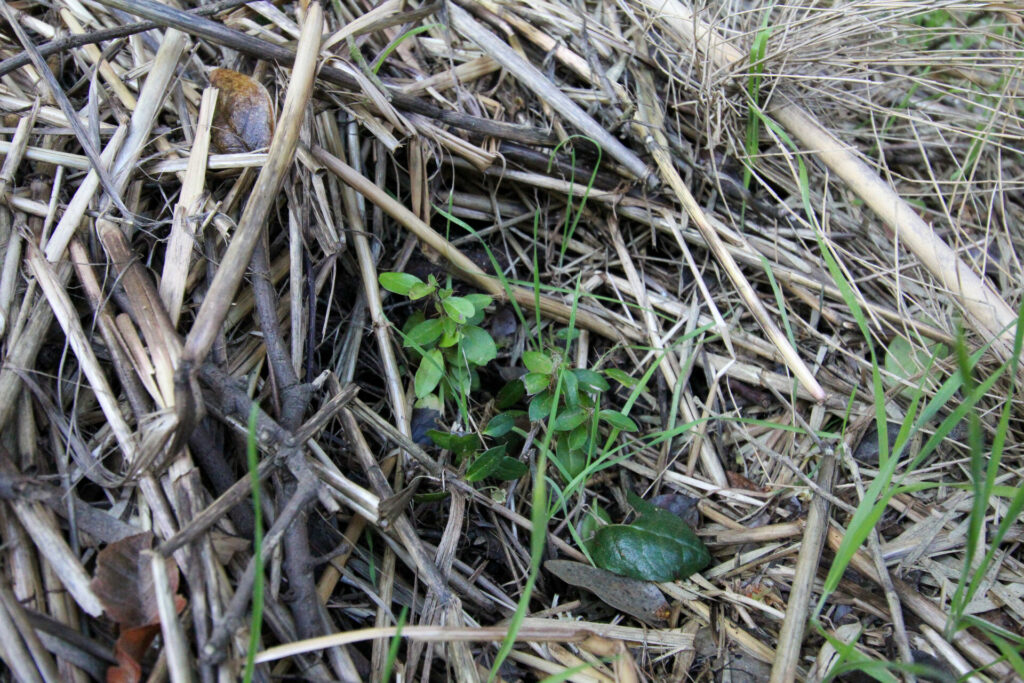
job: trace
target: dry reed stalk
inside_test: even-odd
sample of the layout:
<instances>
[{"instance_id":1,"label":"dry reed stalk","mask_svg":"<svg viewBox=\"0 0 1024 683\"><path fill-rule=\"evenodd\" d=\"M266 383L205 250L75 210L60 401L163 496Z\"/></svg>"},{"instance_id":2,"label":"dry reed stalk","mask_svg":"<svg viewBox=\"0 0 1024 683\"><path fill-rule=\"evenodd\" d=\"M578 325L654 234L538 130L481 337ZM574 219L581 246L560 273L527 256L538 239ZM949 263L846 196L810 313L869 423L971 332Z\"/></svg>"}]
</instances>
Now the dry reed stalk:
<instances>
[{"instance_id":1,"label":"dry reed stalk","mask_svg":"<svg viewBox=\"0 0 1024 683\"><path fill-rule=\"evenodd\" d=\"M178 202L174 209L174 216L164 266L159 285L161 299L168 313L172 327L177 326L195 241L197 210L203 192L210 137L210 131L217 99L216 89L211 87L204 90L194 139Z\"/></svg>"},{"instance_id":2,"label":"dry reed stalk","mask_svg":"<svg viewBox=\"0 0 1024 683\"><path fill-rule=\"evenodd\" d=\"M277 197L285 173L293 161L304 110L311 94L322 29L322 11L319 4L313 3L305 22L289 86L268 155L266 165L262 168L234 235L185 342L182 362L197 367L206 357L226 316L249 262L265 219Z\"/></svg>"}]
</instances>

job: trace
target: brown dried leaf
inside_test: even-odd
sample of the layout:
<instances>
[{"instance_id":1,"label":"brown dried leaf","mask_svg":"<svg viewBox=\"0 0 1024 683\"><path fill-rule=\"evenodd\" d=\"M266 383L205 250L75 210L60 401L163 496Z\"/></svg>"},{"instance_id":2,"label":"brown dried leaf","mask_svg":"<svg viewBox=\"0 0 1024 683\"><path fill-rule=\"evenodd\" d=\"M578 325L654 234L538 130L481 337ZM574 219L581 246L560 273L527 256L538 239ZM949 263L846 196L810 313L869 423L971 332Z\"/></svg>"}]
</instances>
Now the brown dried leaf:
<instances>
[{"instance_id":1,"label":"brown dried leaf","mask_svg":"<svg viewBox=\"0 0 1024 683\"><path fill-rule=\"evenodd\" d=\"M153 533L145 532L111 543L98 554L95 577L90 585L102 603L108 616L125 630L160 623L153 581L148 560L141 554L152 547ZM172 591L177 589L178 575L173 560L167 560Z\"/></svg>"},{"instance_id":2,"label":"brown dried leaf","mask_svg":"<svg viewBox=\"0 0 1024 683\"><path fill-rule=\"evenodd\" d=\"M757 492L763 492L763 489L743 475L732 471L727 471L726 474L731 488L746 490Z\"/></svg>"},{"instance_id":3,"label":"brown dried leaf","mask_svg":"<svg viewBox=\"0 0 1024 683\"><path fill-rule=\"evenodd\" d=\"M544 563L545 568L566 583L592 592L605 603L650 625L660 627L666 624L670 611L669 607L660 590L652 583L620 576L599 568L576 562L560 560L552 560Z\"/></svg>"},{"instance_id":4,"label":"brown dried leaf","mask_svg":"<svg viewBox=\"0 0 1024 683\"><path fill-rule=\"evenodd\" d=\"M160 621L150 562L143 552L152 548L153 534L146 532L125 538L110 544L98 554L96 572L91 587L101 602L108 617L119 624L120 632L115 647L115 656L120 666L108 668L107 677L108 683L135 683L141 679L141 661L154 638L160 631ZM167 571L171 592L177 592L179 577L174 561L167 558ZM185 607L184 597L176 595L175 601L178 612Z\"/></svg>"},{"instance_id":5,"label":"brown dried leaf","mask_svg":"<svg viewBox=\"0 0 1024 683\"><path fill-rule=\"evenodd\" d=\"M219 90L216 108L211 130L211 139L215 148L222 153L245 153L268 147L273 135L275 122L272 101L268 92L264 86L246 75L229 69L217 68L210 75L211 84Z\"/></svg>"}]
</instances>

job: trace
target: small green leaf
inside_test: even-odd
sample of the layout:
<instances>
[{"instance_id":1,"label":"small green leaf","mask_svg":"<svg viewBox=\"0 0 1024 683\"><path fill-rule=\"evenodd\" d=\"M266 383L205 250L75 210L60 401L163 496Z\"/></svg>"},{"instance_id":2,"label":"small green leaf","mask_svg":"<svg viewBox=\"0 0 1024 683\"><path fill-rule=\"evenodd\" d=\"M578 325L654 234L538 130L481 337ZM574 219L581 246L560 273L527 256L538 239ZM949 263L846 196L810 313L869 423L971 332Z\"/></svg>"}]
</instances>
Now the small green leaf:
<instances>
[{"instance_id":1,"label":"small green leaf","mask_svg":"<svg viewBox=\"0 0 1024 683\"><path fill-rule=\"evenodd\" d=\"M632 525L613 525L604 527L595 532L591 548L591 555L597 566L621 575L643 580L662 582L681 580L702 569L710 563L711 557L705 545L679 517L645 502L630 492L627 499L640 516Z\"/></svg>"},{"instance_id":2,"label":"small green leaf","mask_svg":"<svg viewBox=\"0 0 1024 683\"><path fill-rule=\"evenodd\" d=\"M639 429L633 420L627 416L619 412L610 410L601 410L598 417L619 430L629 432L634 432Z\"/></svg>"},{"instance_id":3,"label":"small green leaf","mask_svg":"<svg viewBox=\"0 0 1024 683\"><path fill-rule=\"evenodd\" d=\"M473 293L465 296L464 298L472 304L476 310L484 309L493 303L493 298L489 295L478 293Z\"/></svg>"},{"instance_id":4,"label":"small green leaf","mask_svg":"<svg viewBox=\"0 0 1024 683\"><path fill-rule=\"evenodd\" d=\"M451 451L456 457L460 461L469 455L478 451L482 445L479 437L473 433L462 435L443 432L436 430L429 430L427 433L431 440L441 448Z\"/></svg>"},{"instance_id":5,"label":"small green leaf","mask_svg":"<svg viewBox=\"0 0 1024 683\"><path fill-rule=\"evenodd\" d=\"M432 343L438 339L441 335L443 326L441 320L436 318L422 321L409 330L403 343L404 347L419 346L424 346Z\"/></svg>"},{"instance_id":6,"label":"small green leaf","mask_svg":"<svg viewBox=\"0 0 1024 683\"><path fill-rule=\"evenodd\" d=\"M506 384L498 393L495 398L495 407L499 410L506 410L516 404L525 394L525 388L523 382L519 379L514 379Z\"/></svg>"},{"instance_id":7,"label":"small green leaf","mask_svg":"<svg viewBox=\"0 0 1024 683\"><path fill-rule=\"evenodd\" d=\"M556 445L555 459L565 477L567 483L572 481L584 471L587 465L587 460L586 455L582 450L569 448L567 436L563 435L559 439Z\"/></svg>"},{"instance_id":8,"label":"small green leaf","mask_svg":"<svg viewBox=\"0 0 1024 683\"><path fill-rule=\"evenodd\" d=\"M450 296L442 300L442 305L444 310L451 319L460 324L467 323L469 318L474 315L475 309L472 303L466 299L461 297Z\"/></svg>"},{"instance_id":9,"label":"small green leaf","mask_svg":"<svg viewBox=\"0 0 1024 683\"><path fill-rule=\"evenodd\" d=\"M488 477L501 480L512 480L517 479L527 473L528 469L524 463L505 455L505 446L501 445L487 450L474 460L468 469L465 476L466 481L473 482L480 481Z\"/></svg>"},{"instance_id":10,"label":"small green leaf","mask_svg":"<svg viewBox=\"0 0 1024 683\"><path fill-rule=\"evenodd\" d=\"M560 372L566 404L570 406L573 406L579 403L579 385L575 374L563 370Z\"/></svg>"},{"instance_id":11,"label":"small green leaf","mask_svg":"<svg viewBox=\"0 0 1024 683\"><path fill-rule=\"evenodd\" d=\"M474 307L475 310L473 315L468 318L467 323L473 325L479 325L483 321L486 307L490 305L493 301L492 297L483 294L476 293L464 296Z\"/></svg>"},{"instance_id":12,"label":"small green leaf","mask_svg":"<svg viewBox=\"0 0 1024 683\"><path fill-rule=\"evenodd\" d=\"M445 317L441 319L442 321L442 335L438 345L442 348L446 348L454 346L461 338L458 324L450 318Z\"/></svg>"},{"instance_id":13,"label":"small green leaf","mask_svg":"<svg viewBox=\"0 0 1024 683\"><path fill-rule=\"evenodd\" d=\"M546 419L550 413L553 397L550 390L544 390L533 398L530 403L528 409L528 414L531 421L540 421Z\"/></svg>"},{"instance_id":14,"label":"small green leaf","mask_svg":"<svg viewBox=\"0 0 1024 683\"><path fill-rule=\"evenodd\" d=\"M567 438L568 447L574 450L579 450L583 448L587 441L588 437L588 432L587 425L581 424L570 432Z\"/></svg>"},{"instance_id":15,"label":"small green leaf","mask_svg":"<svg viewBox=\"0 0 1024 683\"><path fill-rule=\"evenodd\" d=\"M421 282L413 285L409 290L408 295L411 300L418 300L430 295L436 290L436 285L426 284Z\"/></svg>"},{"instance_id":16,"label":"small green leaf","mask_svg":"<svg viewBox=\"0 0 1024 683\"><path fill-rule=\"evenodd\" d=\"M522 359L525 366L531 373L536 373L550 375L554 367L554 363L550 356L544 353L536 351L527 351L523 353Z\"/></svg>"},{"instance_id":17,"label":"small green leaf","mask_svg":"<svg viewBox=\"0 0 1024 683\"><path fill-rule=\"evenodd\" d=\"M606 376L611 378L628 388L634 388L638 383L638 381L623 370L616 368L605 369Z\"/></svg>"},{"instance_id":18,"label":"small green leaf","mask_svg":"<svg viewBox=\"0 0 1024 683\"><path fill-rule=\"evenodd\" d=\"M378 278L379 283L385 290L402 295L408 295L412 287L417 284L423 284L422 280L414 275L398 272L386 272L380 274Z\"/></svg>"},{"instance_id":19,"label":"small green leaf","mask_svg":"<svg viewBox=\"0 0 1024 683\"><path fill-rule=\"evenodd\" d=\"M462 362L458 364L453 364L449 367L448 380L453 389L465 396L470 393L472 386L472 376L469 370Z\"/></svg>"},{"instance_id":20,"label":"small green leaf","mask_svg":"<svg viewBox=\"0 0 1024 683\"><path fill-rule=\"evenodd\" d=\"M601 392L605 391L610 387L607 381L599 372L584 368L577 368L572 371L584 391L593 392Z\"/></svg>"},{"instance_id":21,"label":"small green leaf","mask_svg":"<svg viewBox=\"0 0 1024 683\"><path fill-rule=\"evenodd\" d=\"M572 430L583 424L587 417L586 412L578 406L574 406L568 408L557 415L552 428L557 432L563 432Z\"/></svg>"},{"instance_id":22,"label":"small green leaf","mask_svg":"<svg viewBox=\"0 0 1024 683\"><path fill-rule=\"evenodd\" d=\"M421 360L414 379L414 386L416 397L421 398L432 392L438 385L444 372L444 363L441 351L437 349L432 349L425 354Z\"/></svg>"},{"instance_id":23,"label":"small green leaf","mask_svg":"<svg viewBox=\"0 0 1024 683\"><path fill-rule=\"evenodd\" d=\"M579 536L588 552L592 552L592 546L593 538L597 531L601 528L612 523L610 515L598 504L596 503L586 511L583 518L578 527Z\"/></svg>"},{"instance_id":24,"label":"small green leaf","mask_svg":"<svg viewBox=\"0 0 1024 683\"><path fill-rule=\"evenodd\" d=\"M483 433L487 436L495 437L495 438L503 436L512 430L515 425L515 415L511 412L506 412L495 415L489 422Z\"/></svg>"},{"instance_id":25,"label":"small green leaf","mask_svg":"<svg viewBox=\"0 0 1024 683\"><path fill-rule=\"evenodd\" d=\"M550 376L545 374L535 373L531 372L524 375L522 379L526 392L532 395L537 393L548 387L550 380Z\"/></svg>"},{"instance_id":26,"label":"small green leaf","mask_svg":"<svg viewBox=\"0 0 1024 683\"><path fill-rule=\"evenodd\" d=\"M480 327L472 325L463 328L463 338L461 342L461 348L467 361L481 367L497 357L497 348L490 334Z\"/></svg>"}]
</instances>

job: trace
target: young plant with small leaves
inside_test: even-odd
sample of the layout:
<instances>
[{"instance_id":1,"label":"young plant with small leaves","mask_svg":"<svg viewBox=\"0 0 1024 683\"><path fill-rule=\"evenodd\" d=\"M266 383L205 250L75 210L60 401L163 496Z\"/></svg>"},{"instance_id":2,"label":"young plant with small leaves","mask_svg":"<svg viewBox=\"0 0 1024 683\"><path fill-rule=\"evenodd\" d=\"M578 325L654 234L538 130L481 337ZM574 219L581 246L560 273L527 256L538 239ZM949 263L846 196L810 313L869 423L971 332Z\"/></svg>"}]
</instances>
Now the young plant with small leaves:
<instances>
[{"instance_id":1,"label":"young plant with small leaves","mask_svg":"<svg viewBox=\"0 0 1024 683\"><path fill-rule=\"evenodd\" d=\"M426 283L415 275L390 271L379 276L380 285L388 291L408 297L412 301L427 300L428 305L410 316L403 329L403 345L419 358L414 380L414 389L417 399L423 399L437 390L443 398L461 401L478 383L476 369L485 365L497 356L497 348L490 334L480 326L486 308L493 301L490 296L477 293L456 297L451 287L441 287L436 278L430 274Z\"/></svg>"},{"instance_id":2,"label":"young plant with small leaves","mask_svg":"<svg viewBox=\"0 0 1024 683\"><path fill-rule=\"evenodd\" d=\"M526 416L533 422L544 421L550 414L556 393L555 388L560 382L559 402L554 419L549 426L553 433L554 450L552 458L566 480L571 480L580 474L594 458L599 424L603 422L622 431L634 432L638 428L632 419L620 412L600 407L602 394L610 388L606 373L584 368L573 368L567 363L562 350L525 351L522 358L527 373L520 379L509 383L496 397L495 406L502 411L490 421L484 433L498 437L511 430L522 411L513 411L509 409L523 398L528 397Z\"/></svg>"}]
</instances>

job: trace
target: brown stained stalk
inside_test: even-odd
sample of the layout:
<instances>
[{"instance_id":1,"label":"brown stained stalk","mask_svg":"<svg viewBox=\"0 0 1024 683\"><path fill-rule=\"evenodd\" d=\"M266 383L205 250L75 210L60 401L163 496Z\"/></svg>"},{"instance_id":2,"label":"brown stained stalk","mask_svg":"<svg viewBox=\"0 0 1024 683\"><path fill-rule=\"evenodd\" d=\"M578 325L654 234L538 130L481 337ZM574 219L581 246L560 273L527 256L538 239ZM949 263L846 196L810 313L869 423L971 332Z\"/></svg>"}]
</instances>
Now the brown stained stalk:
<instances>
[{"instance_id":1,"label":"brown stained stalk","mask_svg":"<svg viewBox=\"0 0 1024 683\"><path fill-rule=\"evenodd\" d=\"M300 427L311 396L311 386L300 382L292 365L288 347L284 340L278 321L278 306L277 297L270 280L269 262L264 244L258 243L252 257L253 285L257 312L269 361L280 399L279 415L282 428L292 433ZM333 630L319 598L313 574L314 563L309 544L309 509L317 498L313 497L298 511L290 529L284 539L285 557L284 566L289 580L290 608L299 638L310 638ZM287 464L298 484L292 482L284 486L282 492L282 505L305 482L317 481L306 462L302 442L295 441L297 448L288 449ZM331 654L343 680L359 680L353 661L347 653L340 649Z\"/></svg>"},{"instance_id":2,"label":"brown stained stalk","mask_svg":"<svg viewBox=\"0 0 1024 683\"><path fill-rule=\"evenodd\" d=\"M232 598L202 649L202 656L206 661L214 663L222 662L228 655L227 644L238 629L243 626L245 612L249 604L257 569L261 571L264 564L301 514L316 497L316 483L311 480L299 481L291 497L281 509L273 524L264 537L262 556L250 558L243 575L237 580Z\"/></svg>"},{"instance_id":3,"label":"brown stained stalk","mask_svg":"<svg viewBox=\"0 0 1024 683\"><path fill-rule=\"evenodd\" d=\"M207 356L225 319L249 263L267 217L276 201L286 172L293 161L304 112L311 96L323 23L322 9L318 3L312 3L304 24L285 100L268 155L267 163L260 172L231 242L204 300L186 341L182 361L183 367L197 368Z\"/></svg>"}]
</instances>

